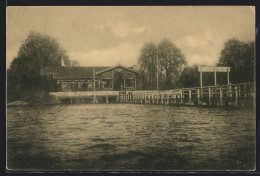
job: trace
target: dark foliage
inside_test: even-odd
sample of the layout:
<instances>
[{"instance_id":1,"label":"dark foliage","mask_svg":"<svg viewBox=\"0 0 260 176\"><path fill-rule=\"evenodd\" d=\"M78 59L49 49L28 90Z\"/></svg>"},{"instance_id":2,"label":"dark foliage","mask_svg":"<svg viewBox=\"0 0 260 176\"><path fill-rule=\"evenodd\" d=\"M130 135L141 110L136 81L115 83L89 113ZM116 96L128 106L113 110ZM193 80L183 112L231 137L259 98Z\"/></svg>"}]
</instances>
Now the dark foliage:
<instances>
[{"instance_id":1,"label":"dark foliage","mask_svg":"<svg viewBox=\"0 0 260 176\"><path fill-rule=\"evenodd\" d=\"M235 39L230 39L225 43L224 48L221 52L221 55L218 64L218 66L227 66L231 67L230 78L230 82L233 83L254 82L255 68L254 66L255 62L255 43L253 42L246 43Z\"/></svg>"},{"instance_id":2,"label":"dark foliage","mask_svg":"<svg viewBox=\"0 0 260 176\"><path fill-rule=\"evenodd\" d=\"M17 56L12 62L9 69L7 71L7 101L21 100L26 101L33 103L37 103L48 100L48 96L47 92L49 91L48 80L40 75L40 71L42 67L49 66L61 66L61 61L63 60L67 66L70 62L70 61L64 50L59 46L58 42L49 36L40 34L41 33L30 32L27 38L22 44L20 48Z\"/></svg>"},{"instance_id":3,"label":"dark foliage","mask_svg":"<svg viewBox=\"0 0 260 176\"><path fill-rule=\"evenodd\" d=\"M186 63L184 55L181 52L169 39L163 39L157 46L152 42L145 44L141 51L140 58L139 56L138 62L140 66L140 76L142 83L142 89L148 89L150 90L157 89L157 70L158 72L159 84L159 90L166 89L172 89L178 87L178 80L181 73ZM157 69L157 54L158 56L158 70Z\"/></svg>"}]
</instances>

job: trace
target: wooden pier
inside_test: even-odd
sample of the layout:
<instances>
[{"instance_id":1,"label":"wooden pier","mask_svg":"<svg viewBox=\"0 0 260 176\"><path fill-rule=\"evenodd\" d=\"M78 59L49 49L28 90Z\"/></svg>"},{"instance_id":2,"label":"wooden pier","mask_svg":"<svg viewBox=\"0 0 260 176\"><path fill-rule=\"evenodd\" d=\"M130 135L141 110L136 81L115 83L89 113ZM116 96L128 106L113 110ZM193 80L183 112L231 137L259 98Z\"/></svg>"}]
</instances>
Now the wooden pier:
<instances>
[{"instance_id":1,"label":"wooden pier","mask_svg":"<svg viewBox=\"0 0 260 176\"><path fill-rule=\"evenodd\" d=\"M57 103L67 103L71 104L76 103L101 103L118 102L118 99L119 91L84 91L82 92L50 92L50 94L53 98L53 101Z\"/></svg>"},{"instance_id":2,"label":"wooden pier","mask_svg":"<svg viewBox=\"0 0 260 176\"><path fill-rule=\"evenodd\" d=\"M211 106L229 106L227 105L236 106L255 106L255 84L247 83L241 84L234 84L226 85L201 87L189 88L178 89L163 91L139 91L127 92L124 94L119 95L119 102L124 103L151 104L176 105L193 105L200 106L204 105Z\"/></svg>"},{"instance_id":3,"label":"wooden pier","mask_svg":"<svg viewBox=\"0 0 260 176\"><path fill-rule=\"evenodd\" d=\"M168 90L160 91L155 90L131 91L108 91L74 92L51 92L50 95L53 96L58 103L66 102L69 103L122 103L145 104L150 104L173 105L177 105L204 106L202 105L211 106L251 106L255 107L255 100L256 96L255 93L256 91L255 84L249 83L244 83L242 84L234 84L214 86L201 87L187 88Z\"/></svg>"}]
</instances>

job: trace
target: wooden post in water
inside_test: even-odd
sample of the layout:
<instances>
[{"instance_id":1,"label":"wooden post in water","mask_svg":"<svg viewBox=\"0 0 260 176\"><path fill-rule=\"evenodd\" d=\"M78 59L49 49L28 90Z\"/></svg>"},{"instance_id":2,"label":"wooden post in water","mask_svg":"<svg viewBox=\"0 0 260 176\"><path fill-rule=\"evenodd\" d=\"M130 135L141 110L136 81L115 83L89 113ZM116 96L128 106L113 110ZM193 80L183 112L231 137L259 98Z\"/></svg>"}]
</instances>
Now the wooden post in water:
<instances>
[{"instance_id":1,"label":"wooden post in water","mask_svg":"<svg viewBox=\"0 0 260 176\"><path fill-rule=\"evenodd\" d=\"M59 93L59 79L57 82L57 90Z\"/></svg>"},{"instance_id":2,"label":"wooden post in water","mask_svg":"<svg viewBox=\"0 0 260 176\"><path fill-rule=\"evenodd\" d=\"M211 92L211 88L209 86L208 91L208 99L209 97L208 101L208 105L211 106L212 105Z\"/></svg>"},{"instance_id":3,"label":"wooden post in water","mask_svg":"<svg viewBox=\"0 0 260 176\"><path fill-rule=\"evenodd\" d=\"M238 90L236 85L235 88L235 106L238 106Z\"/></svg>"},{"instance_id":4,"label":"wooden post in water","mask_svg":"<svg viewBox=\"0 0 260 176\"><path fill-rule=\"evenodd\" d=\"M220 106L223 106L223 87L220 87L219 90L219 97L220 99L219 98L220 104Z\"/></svg>"},{"instance_id":5,"label":"wooden post in water","mask_svg":"<svg viewBox=\"0 0 260 176\"><path fill-rule=\"evenodd\" d=\"M247 97L247 90L245 82L244 85L244 97Z\"/></svg>"},{"instance_id":6,"label":"wooden post in water","mask_svg":"<svg viewBox=\"0 0 260 176\"><path fill-rule=\"evenodd\" d=\"M109 103L108 99L108 95L106 95L106 103Z\"/></svg>"},{"instance_id":7,"label":"wooden post in water","mask_svg":"<svg viewBox=\"0 0 260 176\"><path fill-rule=\"evenodd\" d=\"M128 103L131 103L131 97L129 93L128 96Z\"/></svg>"},{"instance_id":8,"label":"wooden post in water","mask_svg":"<svg viewBox=\"0 0 260 176\"><path fill-rule=\"evenodd\" d=\"M200 89L198 87L197 92L197 98L198 106L202 105L201 104L200 99Z\"/></svg>"},{"instance_id":9,"label":"wooden post in water","mask_svg":"<svg viewBox=\"0 0 260 176\"><path fill-rule=\"evenodd\" d=\"M226 105L230 105L230 104L232 101L232 89L231 85L228 85L227 91L227 95L228 99L227 100Z\"/></svg>"},{"instance_id":10,"label":"wooden post in water","mask_svg":"<svg viewBox=\"0 0 260 176\"><path fill-rule=\"evenodd\" d=\"M238 97L242 96L241 95L241 88L242 87L238 86Z\"/></svg>"},{"instance_id":11,"label":"wooden post in water","mask_svg":"<svg viewBox=\"0 0 260 176\"><path fill-rule=\"evenodd\" d=\"M180 100L180 104L183 104L183 90L181 91Z\"/></svg>"},{"instance_id":12,"label":"wooden post in water","mask_svg":"<svg viewBox=\"0 0 260 176\"><path fill-rule=\"evenodd\" d=\"M191 95L192 97L191 93L191 89L189 89L189 105L191 105L191 97L192 99Z\"/></svg>"},{"instance_id":13,"label":"wooden post in water","mask_svg":"<svg viewBox=\"0 0 260 176\"><path fill-rule=\"evenodd\" d=\"M169 97L167 93L166 95L166 103L168 106L169 102Z\"/></svg>"}]
</instances>

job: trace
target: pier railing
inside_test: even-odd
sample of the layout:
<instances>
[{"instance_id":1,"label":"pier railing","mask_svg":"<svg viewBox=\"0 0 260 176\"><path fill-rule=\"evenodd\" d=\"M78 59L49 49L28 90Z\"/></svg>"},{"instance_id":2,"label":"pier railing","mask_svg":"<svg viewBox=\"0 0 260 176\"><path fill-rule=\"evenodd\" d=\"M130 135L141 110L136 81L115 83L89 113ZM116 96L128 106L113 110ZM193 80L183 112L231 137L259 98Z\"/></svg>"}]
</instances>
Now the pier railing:
<instances>
[{"instance_id":1,"label":"pier railing","mask_svg":"<svg viewBox=\"0 0 260 176\"><path fill-rule=\"evenodd\" d=\"M255 93L256 91L255 84L251 83L242 83L240 84L235 84L212 86L198 87L177 89L160 91L152 90L148 90L128 92L124 94L119 95L119 102L124 103L132 103L155 104L163 104L184 105L210 105L208 106L216 105L214 106L232 105L236 106L241 105L247 105L254 106L255 100Z\"/></svg>"},{"instance_id":2,"label":"pier railing","mask_svg":"<svg viewBox=\"0 0 260 176\"><path fill-rule=\"evenodd\" d=\"M154 104L177 105L193 105L202 106L200 105L217 106L231 105L238 106L240 105L245 106L251 106L255 107L256 88L254 83L242 83L240 84L235 84L212 86L186 88L167 90L163 90L159 91L155 90L147 90L125 91L103 91L69 92L52 92L50 93L59 103L63 101L71 103L77 103L75 102L84 103L124 103L147 104Z\"/></svg>"}]
</instances>

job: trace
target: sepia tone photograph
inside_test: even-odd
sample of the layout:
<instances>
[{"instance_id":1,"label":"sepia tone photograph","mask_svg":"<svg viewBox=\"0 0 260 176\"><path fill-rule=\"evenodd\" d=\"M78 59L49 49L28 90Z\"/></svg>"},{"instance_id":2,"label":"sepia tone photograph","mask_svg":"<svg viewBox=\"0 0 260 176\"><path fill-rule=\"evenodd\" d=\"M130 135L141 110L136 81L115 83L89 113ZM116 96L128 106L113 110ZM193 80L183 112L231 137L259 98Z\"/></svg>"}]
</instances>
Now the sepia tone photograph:
<instances>
[{"instance_id":1,"label":"sepia tone photograph","mask_svg":"<svg viewBox=\"0 0 260 176\"><path fill-rule=\"evenodd\" d=\"M10 171L254 171L256 167L256 91L255 68L255 7L251 6L8 6L6 12L6 169Z\"/></svg>"}]
</instances>

